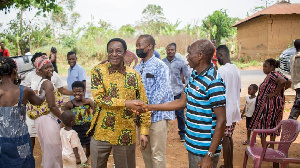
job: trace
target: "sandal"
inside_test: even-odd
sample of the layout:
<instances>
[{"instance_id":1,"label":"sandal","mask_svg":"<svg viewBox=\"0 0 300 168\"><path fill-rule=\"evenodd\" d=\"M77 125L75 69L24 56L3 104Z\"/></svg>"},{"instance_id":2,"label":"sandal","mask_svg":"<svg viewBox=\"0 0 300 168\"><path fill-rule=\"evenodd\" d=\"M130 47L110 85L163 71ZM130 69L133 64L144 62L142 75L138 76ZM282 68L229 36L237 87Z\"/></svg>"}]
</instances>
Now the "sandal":
<instances>
[{"instance_id":1,"label":"sandal","mask_svg":"<svg viewBox=\"0 0 300 168\"><path fill-rule=\"evenodd\" d=\"M243 145L247 145L251 142L247 141L243 141L242 145L243 143Z\"/></svg>"}]
</instances>

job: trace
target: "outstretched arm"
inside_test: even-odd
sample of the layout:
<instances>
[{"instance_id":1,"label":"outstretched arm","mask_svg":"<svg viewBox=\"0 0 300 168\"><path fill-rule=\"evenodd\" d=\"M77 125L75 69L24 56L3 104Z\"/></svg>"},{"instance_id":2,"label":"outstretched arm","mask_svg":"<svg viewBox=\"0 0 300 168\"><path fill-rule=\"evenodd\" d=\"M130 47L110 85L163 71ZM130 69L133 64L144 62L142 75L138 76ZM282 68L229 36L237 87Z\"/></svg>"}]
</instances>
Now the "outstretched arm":
<instances>
[{"instance_id":1,"label":"outstretched arm","mask_svg":"<svg viewBox=\"0 0 300 168\"><path fill-rule=\"evenodd\" d=\"M59 87L61 88L58 88L58 90L61 94L66 95L73 95L73 91L70 90L63 87Z\"/></svg>"},{"instance_id":2,"label":"outstretched arm","mask_svg":"<svg viewBox=\"0 0 300 168\"><path fill-rule=\"evenodd\" d=\"M187 97L182 91L180 98L175 100L171 102L169 102L162 104L149 104L149 105L141 103L135 103L135 105L137 105L142 106L145 110L146 111L170 111L175 110L182 109L186 107Z\"/></svg>"},{"instance_id":3,"label":"outstretched arm","mask_svg":"<svg viewBox=\"0 0 300 168\"><path fill-rule=\"evenodd\" d=\"M36 94L33 90L27 87L24 87L24 90L27 96L25 97L28 97L28 100L31 104L36 105L40 105L44 102L45 98L45 92L43 89L40 95L39 96L37 95ZM27 104L27 101L23 103L23 104Z\"/></svg>"}]
</instances>

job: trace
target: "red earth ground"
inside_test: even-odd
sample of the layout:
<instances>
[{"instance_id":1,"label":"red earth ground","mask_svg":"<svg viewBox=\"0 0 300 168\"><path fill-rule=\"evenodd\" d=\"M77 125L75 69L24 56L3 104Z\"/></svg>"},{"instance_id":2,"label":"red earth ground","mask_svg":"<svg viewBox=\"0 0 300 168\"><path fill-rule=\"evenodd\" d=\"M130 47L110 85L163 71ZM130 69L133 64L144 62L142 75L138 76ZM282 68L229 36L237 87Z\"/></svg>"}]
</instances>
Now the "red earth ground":
<instances>
[{"instance_id":1,"label":"red earth ground","mask_svg":"<svg viewBox=\"0 0 300 168\"><path fill-rule=\"evenodd\" d=\"M188 168L188 161L187 152L184 146L184 142L180 142L178 134L177 121L175 120L169 122L167 144L167 168ZM243 163L245 147L242 143L246 138L245 119L237 123L236 129L233 136L234 144L234 168L238 168L242 167ZM296 140L291 146L289 152L290 157L300 158L300 135ZM34 155L36 163L36 167L39 168L41 167L42 152L38 143L38 141L34 150ZM142 155L137 145L136 152L136 168L145 168ZM292 106L292 102L287 102L285 106L285 111L282 119L287 119L289 114L289 110ZM108 163L108 168L113 168L113 158L111 154ZM265 163L265 161L261 167L268 168L272 167L272 163ZM252 161L248 159L248 163L247 167L253 167ZM300 167L300 165L289 164L289 167L292 168ZM223 162L222 153L219 162L220 166ZM258 145L260 145L258 137ZM90 164L90 159L89 162Z\"/></svg>"}]
</instances>

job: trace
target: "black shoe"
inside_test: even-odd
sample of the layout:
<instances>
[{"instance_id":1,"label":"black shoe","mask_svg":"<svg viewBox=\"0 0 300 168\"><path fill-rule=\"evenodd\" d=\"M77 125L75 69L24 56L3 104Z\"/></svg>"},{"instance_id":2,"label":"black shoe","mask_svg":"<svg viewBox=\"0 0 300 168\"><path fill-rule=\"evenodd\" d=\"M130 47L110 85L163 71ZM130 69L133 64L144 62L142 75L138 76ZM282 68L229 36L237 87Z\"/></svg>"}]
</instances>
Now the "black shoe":
<instances>
[{"instance_id":1,"label":"black shoe","mask_svg":"<svg viewBox=\"0 0 300 168\"><path fill-rule=\"evenodd\" d=\"M179 138L181 139L180 140L181 142L185 142L185 137L183 136Z\"/></svg>"}]
</instances>

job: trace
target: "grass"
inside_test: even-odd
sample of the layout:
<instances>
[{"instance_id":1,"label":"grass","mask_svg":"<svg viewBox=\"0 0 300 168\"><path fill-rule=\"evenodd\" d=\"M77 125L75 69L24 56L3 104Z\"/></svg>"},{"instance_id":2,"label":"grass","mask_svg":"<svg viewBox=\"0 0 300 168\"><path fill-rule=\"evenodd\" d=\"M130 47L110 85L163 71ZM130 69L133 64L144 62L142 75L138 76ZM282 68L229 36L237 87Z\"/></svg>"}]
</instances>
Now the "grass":
<instances>
[{"instance_id":1,"label":"grass","mask_svg":"<svg viewBox=\"0 0 300 168\"><path fill-rule=\"evenodd\" d=\"M256 60L252 60L246 63L239 62L234 60L232 60L232 63L236 65L239 69L243 69L249 67L261 67L262 69L263 62L260 62Z\"/></svg>"}]
</instances>

